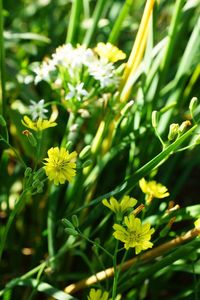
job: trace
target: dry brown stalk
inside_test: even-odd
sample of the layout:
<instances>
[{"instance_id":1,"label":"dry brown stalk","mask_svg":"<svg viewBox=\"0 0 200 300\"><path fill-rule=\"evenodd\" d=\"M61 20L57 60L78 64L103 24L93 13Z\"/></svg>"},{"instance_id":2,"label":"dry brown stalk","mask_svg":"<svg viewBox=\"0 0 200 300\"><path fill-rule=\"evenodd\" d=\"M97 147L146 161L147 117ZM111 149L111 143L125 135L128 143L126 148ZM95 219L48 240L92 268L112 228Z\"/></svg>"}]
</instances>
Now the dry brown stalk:
<instances>
[{"instance_id":1,"label":"dry brown stalk","mask_svg":"<svg viewBox=\"0 0 200 300\"><path fill-rule=\"evenodd\" d=\"M138 257L138 256L131 259L124 263L122 267L122 271L126 270L127 269L139 260L142 261L147 261L155 258L162 255L163 254L167 251L194 238L198 235L200 234L200 227L191 230L186 233L182 236L180 236L153 249L148 251L142 255ZM108 278L112 277L114 274L114 268L112 267L99 272L94 275L91 276L76 283L71 284L63 290L67 293L74 293L89 286L105 279Z\"/></svg>"}]
</instances>

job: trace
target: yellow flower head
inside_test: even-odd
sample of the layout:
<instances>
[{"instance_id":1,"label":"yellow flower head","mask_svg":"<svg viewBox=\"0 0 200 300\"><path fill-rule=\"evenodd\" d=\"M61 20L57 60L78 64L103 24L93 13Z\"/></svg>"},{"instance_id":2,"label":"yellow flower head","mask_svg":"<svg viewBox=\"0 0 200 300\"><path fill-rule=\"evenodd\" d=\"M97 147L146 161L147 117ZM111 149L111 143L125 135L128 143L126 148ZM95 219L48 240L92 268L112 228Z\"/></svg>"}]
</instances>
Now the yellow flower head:
<instances>
[{"instance_id":1,"label":"yellow flower head","mask_svg":"<svg viewBox=\"0 0 200 300\"><path fill-rule=\"evenodd\" d=\"M50 127L54 127L58 124L54 122L49 120L44 120L40 118L36 121L32 121L28 116L24 116L23 121L22 119L22 124L26 127L31 129L35 131L42 131Z\"/></svg>"},{"instance_id":2,"label":"yellow flower head","mask_svg":"<svg viewBox=\"0 0 200 300\"><path fill-rule=\"evenodd\" d=\"M107 198L102 200L103 205L104 205L114 212L115 213L125 213L129 208L133 208L136 205L137 201L137 200L127 195L125 195L121 200L119 203L114 197L111 197L108 202Z\"/></svg>"},{"instance_id":3,"label":"yellow flower head","mask_svg":"<svg viewBox=\"0 0 200 300\"><path fill-rule=\"evenodd\" d=\"M108 300L109 294L109 293L105 291L106 292L102 292L99 288L98 290L92 289L91 288L88 298L88 300Z\"/></svg>"},{"instance_id":4,"label":"yellow flower head","mask_svg":"<svg viewBox=\"0 0 200 300\"><path fill-rule=\"evenodd\" d=\"M46 162L44 163L45 165L44 170L45 168L46 175L48 176L49 180L53 180L55 185L62 184L64 184L66 180L67 181L71 182L76 173L76 163L75 163L77 155L77 152L75 151L69 154L69 153L65 148L61 147L60 149L57 147L53 148L53 147L48 150L48 158L45 158Z\"/></svg>"},{"instance_id":5,"label":"yellow flower head","mask_svg":"<svg viewBox=\"0 0 200 300\"><path fill-rule=\"evenodd\" d=\"M164 198L168 196L169 196L169 194L168 190L165 186L161 184L156 182L157 181L151 181L147 182L143 177L139 182L139 185L143 193L146 194L147 198L147 202L151 202L151 201L154 197L157 198Z\"/></svg>"},{"instance_id":6,"label":"yellow flower head","mask_svg":"<svg viewBox=\"0 0 200 300\"><path fill-rule=\"evenodd\" d=\"M126 58L126 54L115 46L109 43L105 43L107 44L100 42L102 43L98 43L96 48L94 49L95 51L100 57L108 59L108 61L113 62L113 63Z\"/></svg>"},{"instance_id":7,"label":"yellow flower head","mask_svg":"<svg viewBox=\"0 0 200 300\"><path fill-rule=\"evenodd\" d=\"M194 222L195 228L200 228L200 218L199 218Z\"/></svg>"},{"instance_id":8,"label":"yellow flower head","mask_svg":"<svg viewBox=\"0 0 200 300\"><path fill-rule=\"evenodd\" d=\"M152 247L154 245L150 242L151 236L154 232L153 228L150 229L150 223L147 223L143 225L142 224L140 218L134 218L136 217L132 214L127 217L124 218L124 223L126 227L126 228L123 226L115 223L113 227L115 231L113 234L115 238L123 242L126 249L133 248L135 248L135 253L138 254L143 250L145 250Z\"/></svg>"}]
</instances>

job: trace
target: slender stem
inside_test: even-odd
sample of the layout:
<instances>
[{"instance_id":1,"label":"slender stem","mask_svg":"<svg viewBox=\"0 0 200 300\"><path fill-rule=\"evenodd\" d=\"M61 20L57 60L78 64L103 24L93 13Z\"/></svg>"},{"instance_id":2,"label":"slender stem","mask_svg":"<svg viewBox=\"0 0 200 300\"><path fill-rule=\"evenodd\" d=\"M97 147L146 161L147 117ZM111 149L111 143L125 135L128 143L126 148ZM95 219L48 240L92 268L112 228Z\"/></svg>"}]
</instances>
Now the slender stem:
<instances>
[{"instance_id":1,"label":"slender stem","mask_svg":"<svg viewBox=\"0 0 200 300\"><path fill-rule=\"evenodd\" d=\"M112 300L115 300L117 292L117 287L118 277L119 273L118 275L117 264L117 257L118 251L119 241L117 240L116 242L114 254L113 259L114 276L114 278L112 292Z\"/></svg>"},{"instance_id":2,"label":"slender stem","mask_svg":"<svg viewBox=\"0 0 200 300\"><path fill-rule=\"evenodd\" d=\"M116 43L116 39L117 40L121 30L122 24L128 13L132 5L133 1L134 0L126 0L117 19L116 20L111 32L109 36L108 41L109 42L113 44Z\"/></svg>"},{"instance_id":3,"label":"slender stem","mask_svg":"<svg viewBox=\"0 0 200 300\"><path fill-rule=\"evenodd\" d=\"M4 231L3 234L0 245L0 262L2 257L2 256L6 241L8 234L8 233L16 215L20 212L23 207L23 202L24 198L26 195L29 189L27 189L22 192L22 193L19 197L19 198L13 210L10 214L9 218Z\"/></svg>"},{"instance_id":4,"label":"slender stem","mask_svg":"<svg viewBox=\"0 0 200 300\"><path fill-rule=\"evenodd\" d=\"M86 33L83 43L84 44L88 47L91 42L92 39L96 29L102 13L104 7L107 1L108 0L97 0L97 2L92 18L92 25Z\"/></svg>"},{"instance_id":5,"label":"slender stem","mask_svg":"<svg viewBox=\"0 0 200 300\"><path fill-rule=\"evenodd\" d=\"M4 117L6 113L6 105L5 88L5 52L4 47L3 28L3 0L0 0L0 112Z\"/></svg>"},{"instance_id":6,"label":"slender stem","mask_svg":"<svg viewBox=\"0 0 200 300\"><path fill-rule=\"evenodd\" d=\"M11 149L12 149L18 159L25 169L26 167L27 169L27 166L23 159L21 157L17 150L4 139L2 138L0 138L0 142L1 140Z\"/></svg>"},{"instance_id":7,"label":"slender stem","mask_svg":"<svg viewBox=\"0 0 200 300\"><path fill-rule=\"evenodd\" d=\"M74 44L76 43L76 39L75 38L78 28L79 21L80 9L82 4L82 0L73 0L72 7L72 9L69 24L68 30L67 32L66 43L70 43Z\"/></svg>"},{"instance_id":8,"label":"slender stem","mask_svg":"<svg viewBox=\"0 0 200 300\"><path fill-rule=\"evenodd\" d=\"M94 245L100 249L105 253L111 258L113 259L113 255L110 253L103 247L99 244L93 241L86 236L79 230L77 229L81 237L88 241L90 243Z\"/></svg>"}]
</instances>

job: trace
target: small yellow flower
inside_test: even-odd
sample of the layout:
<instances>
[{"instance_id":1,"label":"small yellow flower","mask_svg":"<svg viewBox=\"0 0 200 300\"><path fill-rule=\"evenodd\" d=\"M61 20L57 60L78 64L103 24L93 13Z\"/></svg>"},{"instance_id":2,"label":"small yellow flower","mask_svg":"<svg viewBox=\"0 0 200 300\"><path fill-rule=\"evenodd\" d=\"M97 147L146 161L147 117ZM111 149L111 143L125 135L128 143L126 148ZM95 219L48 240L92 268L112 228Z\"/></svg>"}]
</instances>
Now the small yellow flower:
<instances>
[{"instance_id":1,"label":"small yellow flower","mask_svg":"<svg viewBox=\"0 0 200 300\"><path fill-rule=\"evenodd\" d=\"M119 203L114 197L111 197L108 202L107 198L102 200L103 205L104 205L114 212L115 213L125 213L129 208L133 208L136 205L137 201L137 200L127 195L125 195L121 200Z\"/></svg>"},{"instance_id":2,"label":"small yellow flower","mask_svg":"<svg viewBox=\"0 0 200 300\"><path fill-rule=\"evenodd\" d=\"M126 227L125 229L124 226L115 223L113 227L115 231L113 234L115 238L123 242L126 249L133 248L135 248L135 253L138 254L143 250L145 250L152 247L153 243L150 242L151 236L154 232L153 228L150 229L150 223L147 223L143 225L142 224L140 218L134 218L136 217L132 214L127 217L124 218L124 223Z\"/></svg>"},{"instance_id":3,"label":"small yellow flower","mask_svg":"<svg viewBox=\"0 0 200 300\"><path fill-rule=\"evenodd\" d=\"M77 152L75 151L69 154L69 153L65 148L61 147L60 149L57 147L53 148L53 147L48 150L48 158L45 158L46 162L44 163L45 165L44 169L45 169L46 174L49 178L49 180L53 180L55 185L62 184L64 184L66 180L67 181L71 182L76 173L76 163L75 163L77 155Z\"/></svg>"},{"instance_id":4,"label":"small yellow flower","mask_svg":"<svg viewBox=\"0 0 200 300\"><path fill-rule=\"evenodd\" d=\"M108 300L109 294L109 293L105 291L106 292L102 292L99 288L98 290L92 289L91 288L88 298L88 300Z\"/></svg>"},{"instance_id":5,"label":"small yellow flower","mask_svg":"<svg viewBox=\"0 0 200 300\"><path fill-rule=\"evenodd\" d=\"M200 218L199 218L194 222L195 228L200 228Z\"/></svg>"},{"instance_id":6,"label":"small yellow flower","mask_svg":"<svg viewBox=\"0 0 200 300\"><path fill-rule=\"evenodd\" d=\"M44 120L40 118L36 121L32 121L28 116L24 116L23 121L22 119L22 124L26 127L31 129L35 131L42 131L50 127L54 127L58 124L54 122L49 120Z\"/></svg>"},{"instance_id":7,"label":"small yellow flower","mask_svg":"<svg viewBox=\"0 0 200 300\"><path fill-rule=\"evenodd\" d=\"M98 43L96 48L94 49L96 52L100 57L108 59L108 61L113 62L113 63L126 58L126 54L115 46L109 43L105 43L107 44L100 42L102 43Z\"/></svg>"},{"instance_id":8,"label":"small yellow flower","mask_svg":"<svg viewBox=\"0 0 200 300\"><path fill-rule=\"evenodd\" d=\"M151 202L153 198L164 198L169 196L169 194L168 190L165 186L161 184L156 182L157 181L151 181L147 182L143 177L139 182L139 185L143 193L146 194L147 198L146 199L147 203L149 203Z\"/></svg>"}]
</instances>

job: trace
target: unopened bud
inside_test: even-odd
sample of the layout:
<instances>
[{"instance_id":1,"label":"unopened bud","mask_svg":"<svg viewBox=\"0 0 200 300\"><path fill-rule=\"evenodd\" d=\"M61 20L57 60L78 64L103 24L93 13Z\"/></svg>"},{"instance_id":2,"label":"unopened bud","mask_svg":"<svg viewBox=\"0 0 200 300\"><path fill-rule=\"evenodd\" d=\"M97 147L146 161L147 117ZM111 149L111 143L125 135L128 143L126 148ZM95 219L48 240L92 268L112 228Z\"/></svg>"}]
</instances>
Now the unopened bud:
<instances>
[{"instance_id":1,"label":"unopened bud","mask_svg":"<svg viewBox=\"0 0 200 300\"><path fill-rule=\"evenodd\" d=\"M78 232L74 229L70 228L65 228L64 231L68 234L76 237L77 235L78 237Z\"/></svg>"},{"instance_id":2,"label":"unopened bud","mask_svg":"<svg viewBox=\"0 0 200 300\"><path fill-rule=\"evenodd\" d=\"M67 150L71 150L72 145L72 141L68 141L66 144L66 146L65 146Z\"/></svg>"},{"instance_id":3,"label":"unopened bud","mask_svg":"<svg viewBox=\"0 0 200 300\"><path fill-rule=\"evenodd\" d=\"M84 147L80 153L79 156L80 159L85 159L91 152L91 147L92 146L88 145Z\"/></svg>"},{"instance_id":4,"label":"unopened bud","mask_svg":"<svg viewBox=\"0 0 200 300\"><path fill-rule=\"evenodd\" d=\"M195 110L198 104L198 101L197 97L193 97L190 102L189 107L190 112L192 117L193 117L194 113Z\"/></svg>"},{"instance_id":5,"label":"unopened bud","mask_svg":"<svg viewBox=\"0 0 200 300\"><path fill-rule=\"evenodd\" d=\"M37 141L33 134L28 130L24 130L22 133L27 136L29 143L34 147L38 146L37 145Z\"/></svg>"},{"instance_id":6,"label":"unopened bud","mask_svg":"<svg viewBox=\"0 0 200 300\"><path fill-rule=\"evenodd\" d=\"M39 179L37 180L41 180L45 172L43 167L41 168L34 174L33 179L35 180Z\"/></svg>"},{"instance_id":7,"label":"unopened bud","mask_svg":"<svg viewBox=\"0 0 200 300\"><path fill-rule=\"evenodd\" d=\"M170 126L168 136L168 140L170 141L174 140L177 136L179 132L179 124L175 123L172 123Z\"/></svg>"},{"instance_id":8,"label":"unopened bud","mask_svg":"<svg viewBox=\"0 0 200 300\"><path fill-rule=\"evenodd\" d=\"M92 160L88 160L86 161L82 164L82 168L85 168L91 165L92 165Z\"/></svg>"},{"instance_id":9,"label":"unopened bud","mask_svg":"<svg viewBox=\"0 0 200 300\"><path fill-rule=\"evenodd\" d=\"M77 215L73 215L72 218L72 222L75 228L78 228L79 226L79 221Z\"/></svg>"},{"instance_id":10,"label":"unopened bud","mask_svg":"<svg viewBox=\"0 0 200 300\"><path fill-rule=\"evenodd\" d=\"M68 228L74 229L74 225L67 219L64 219L63 217L62 221L63 225Z\"/></svg>"},{"instance_id":11,"label":"unopened bud","mask_svg":"<svg viewBox=\"0 0 200 300\"><path fill-rule=\"evenodd\" d=\"M24 173L25 178L30 177L32 173L32 169L29 167L27 168L26 169Z\"/></svg>"},{"instance_id":12,"label":"unopened bud","mask_svg":"<svg viewBox=\"0 0 200 300\"><path fill-rule=\"evenodd\" d=\"M157 128L158 122L158 112L157 111L153 111L152 114L152 124L153 128Z\"/></svg>"},{"instance_id":13,"label":"unopened bud","mask_svg":"<svg viewBox=\"0 0 200 300\"><path fill-rule=\"evenodd\" d=\"M182 123L179 128L179 133L180 135L184 133L189 125L190 126L191 126L191 122L188 120L187 120L183 122Z\"/></svg>"},{"instance_id":14,"label":"unopened bud","mask_svg":"<svg viewBox=\"0 0 200 300\"><path fill-rule=\"evenodd\" d=\"M131 105L132 107L134 103L134 100L130 100L124 107L121 111L121 115L123 116L127 114L126 113L130 110Z\"/></svg>"}]
</instances>

